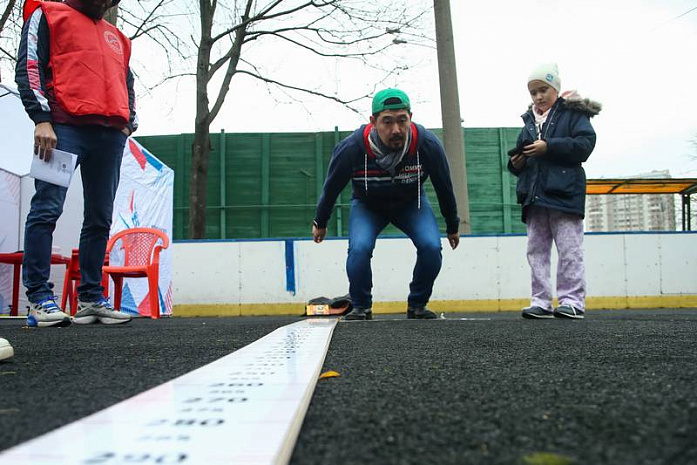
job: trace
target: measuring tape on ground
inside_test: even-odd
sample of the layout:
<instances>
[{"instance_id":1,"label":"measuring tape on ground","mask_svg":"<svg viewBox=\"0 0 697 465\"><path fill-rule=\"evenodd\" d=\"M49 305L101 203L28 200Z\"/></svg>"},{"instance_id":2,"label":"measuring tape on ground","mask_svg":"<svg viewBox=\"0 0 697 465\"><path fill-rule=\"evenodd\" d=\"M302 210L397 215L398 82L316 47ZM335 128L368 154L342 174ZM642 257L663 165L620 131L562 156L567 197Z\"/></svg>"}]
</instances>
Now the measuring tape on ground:
<instances>
[{"instance_id":1,"label":"measuring tape on ground","mask_svg":"<svg viewBox=\"0 0 697 465\"><path fill-rule=\"evenodd\" d=\"M234 464L286 464L289 460L320 373L337 320L308 319L278 329L248 346L205 366L99 412L8 450L0 455L0 464L58 465L175 464L197 465Z\"/></svg>"}]
</instances>

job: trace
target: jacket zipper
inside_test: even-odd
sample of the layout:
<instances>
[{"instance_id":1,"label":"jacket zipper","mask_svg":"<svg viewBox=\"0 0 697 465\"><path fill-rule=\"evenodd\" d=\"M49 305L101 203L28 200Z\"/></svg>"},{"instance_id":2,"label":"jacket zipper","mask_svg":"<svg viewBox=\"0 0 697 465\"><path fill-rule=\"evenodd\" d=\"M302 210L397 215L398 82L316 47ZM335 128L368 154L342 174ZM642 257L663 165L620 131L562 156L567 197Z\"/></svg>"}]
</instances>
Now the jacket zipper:
<instances>
[{"instance_id":1,"label":"jacket zipper","mask_svg":"<svg viewBox=\"0 0 697 465\"><path fill-rule=\"evenodd\" d=\"M548 134L550 127L553 123L553 118L556 112L558 105L556 102L550 115L546 122L547 126L543 134L541 126L538 136L538 140L542 140L544 136ZM531 191L531 204L535 203L536 197L537 199L536 193L537 181L539 177L540 171L539 167L539 163L535 163L535 172L534 179ZM533 127L536 128L536 124L534 122L534 114L533 117ZM534 107L533 109L530 111L534 111Z\"/></svg>"}]
</instances>

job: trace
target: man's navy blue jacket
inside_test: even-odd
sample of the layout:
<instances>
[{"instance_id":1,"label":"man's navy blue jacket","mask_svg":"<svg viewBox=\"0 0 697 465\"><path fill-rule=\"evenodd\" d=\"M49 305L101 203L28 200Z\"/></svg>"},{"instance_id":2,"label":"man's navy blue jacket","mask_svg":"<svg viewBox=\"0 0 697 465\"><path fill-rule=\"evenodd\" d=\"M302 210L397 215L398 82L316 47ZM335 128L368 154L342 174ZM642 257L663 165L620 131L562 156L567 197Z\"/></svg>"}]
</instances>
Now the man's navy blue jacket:
<instances>
[{"instance_id":1,"label":"man's navy blue jacket","mask_svg":"<svg viewBox=\"0 0 697 465\"><path fill-rule=\"evenodd\" d=\"M542 127L542 138L547 144L547 151L544 155L527 157L526 162L522 169L516 170L509 159L508 170L518 177L516 189L518 203L523 206L523 221L525 221L527 207L534 205L579 215L583 218L585 214L586 176L581 164L587 160L594 148L596 140L596 135L589 118L598 114L601 108L600 104L587 99L579 100L567 100L559 97L550 111L550 115ZM523 147L538 139L534 116L531 109L522 115L525 124L518 137L516 148L508 153L519 153Z\"/></svg>"},{"instance_id":2,"label":"man's navy blue jacket","mask_svg":"<svg viewBox=\"0 0 697 465\"><path fill-rule=\"evenodd\" d=\"M424 183L430 177L438 198L441 212L446 221L447 234L457 233L459 225L456 202L445 152L441 143L433 133L420 125L412 124L412 137L415 143L396 168L394 176L380 167L371 153L366 149L365 136L366 124L339 143L334 149L329 165L323 191L318 203L315 223L318 228L325 228L329 219L337 197L351 179L353 198L366 200L369 206L386 212L396 209L424 194Z\"/></svg>"}]
</instances>

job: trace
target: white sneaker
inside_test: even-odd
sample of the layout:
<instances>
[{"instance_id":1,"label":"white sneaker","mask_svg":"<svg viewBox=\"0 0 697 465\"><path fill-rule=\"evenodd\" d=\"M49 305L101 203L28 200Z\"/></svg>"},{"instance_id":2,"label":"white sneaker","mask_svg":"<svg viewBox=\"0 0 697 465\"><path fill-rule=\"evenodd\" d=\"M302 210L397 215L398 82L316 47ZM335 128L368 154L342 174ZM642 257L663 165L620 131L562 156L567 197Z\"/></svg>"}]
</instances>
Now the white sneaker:
<instances>
[{"instance_id":1,"label":"white sneaker","mask_svg":"<svg viewBox=\"0 0 697 465\"><path fill-rule=\"evenodd\" d=\"M116 311L106 298L99 301L93 302L86 302L78 301L78 310L73 318L74 323L79 324L87 324L100 323L109 325L127 323L131 320L131 316L124 312Z\"/></svg>"},{"instance_id":2,"label":"white sneaker","mask_svg":"<svg viewBox=\"0 0 697 465\"><path fill-rule=\"evenodd\" d=\"M14 351L13 348L7 340L3 338L0 338L0 360L4 360L10 358L14 355Z\"/></svg>"},{"instance_id":3,"label":"white sneaker","mask_svg":"<svg viewBox=\"0 0 697 465\"><path fill-rule=\"evenodd\" d=\"M36 303L31 303L29 312L27 316L27 326L32 327L47 327L56 326L61 327L70 325L71 321L68 315L64 313L56 303L54 298L48 298Z\"/></svg>"}]
</instances>

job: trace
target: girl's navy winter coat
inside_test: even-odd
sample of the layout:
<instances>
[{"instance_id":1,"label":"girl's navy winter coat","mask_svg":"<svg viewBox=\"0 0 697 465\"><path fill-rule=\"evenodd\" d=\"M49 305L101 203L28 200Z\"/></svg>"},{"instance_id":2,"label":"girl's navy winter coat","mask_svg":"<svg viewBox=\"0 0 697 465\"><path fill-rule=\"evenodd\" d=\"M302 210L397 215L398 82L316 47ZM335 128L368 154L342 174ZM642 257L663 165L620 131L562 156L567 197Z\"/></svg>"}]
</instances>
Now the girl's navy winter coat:
<instances>
[{"instance_id":1,"label":"girl's navy winter coat","mask_svg":"<svg viewBox=\"0 0 697 465\"><path fill-rule=\"evenodd\" d=\"M547 142L547 153L541 156L527 157L526 162L522 169L516 170L509 159L508 170L518 177L516 189L517 201L523 208L522 218L525 222L527 207L534 205L585 216L586 176L581 164L587 160L594 148L596 140L596 135L589 118L598 114L601 108L600 104L586 99L580 100L566 100L560 97L554 104L546 121L542 127L542 139ZM538 139L532 108L522 115L525 125L519 134L516 146L509 154L521 153L523 147Z\"/></svg>"}]
</instances>

